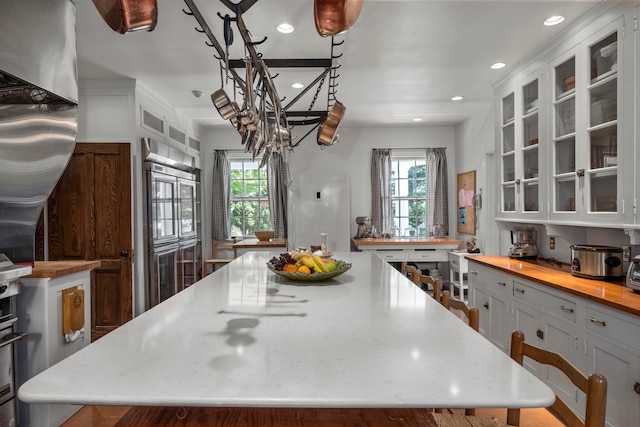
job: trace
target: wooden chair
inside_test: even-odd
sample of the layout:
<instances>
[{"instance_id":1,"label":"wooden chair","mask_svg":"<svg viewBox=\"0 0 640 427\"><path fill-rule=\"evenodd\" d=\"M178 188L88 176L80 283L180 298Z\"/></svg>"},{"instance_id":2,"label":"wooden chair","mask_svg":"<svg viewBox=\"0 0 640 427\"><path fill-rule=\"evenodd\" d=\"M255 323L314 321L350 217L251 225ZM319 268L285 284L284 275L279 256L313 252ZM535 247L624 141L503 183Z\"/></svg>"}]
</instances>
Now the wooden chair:
<instances>
[{"instance_id":1,"label":"wooden chair","mask_svg":"<svg viewBox=\"0 0 640 427\"><path fill-rule=\"evenodd\" d=\"M464 302L451 297L449 291L445 290L442 294L441 304L449 311L455 311L463 313L466 317L468 325L477 332L479 331L479 311L477 307L470 307ZM465 408L465 415L471 416L476 414L475 408ZM440 412L437 409L436 412Z\"/></svg>"},{"instance_id":2,"label":"wooden chair","mask_svg":"<svg viewBox=\"0 0 640 427\"><path fill-rule=\"evenodd\" d=\"M562 372L581 390L586 394L586 410L584 420L578 415L557 395L554 403L547 408L550 413L567 426L578 427L604 427L605 423L607 388L607 382L605 377L597 373L586 376L561 355L526 343L524 335L521 331L513 331L511 342L511 358L522 365L525 356L530 358L542 364L553 366ZM445 425L449 427L456 427L484 425L485 418L472 416L449 414L436 414L433 415L437 425ZM520 426L520 408L509 408L507 412L507 424L491 424L497 426Z\"/></svg>"},{"instance_id":3,"label":"wooden chair","mask_svg":"<svg viewBox=\"0 0 640 427\"><path fill-rule=\"evenodd\" d=\"M429 286L433 287L433 297L436 301L441 302L441 294L442 284L440 279L431 276L423 275L420 269L409 265L410 277L411 281L423 290L425 291L429 291Z\"/></svg>"},{"instance_id":4,"label":"wooden chair","mask_svg":"<svg viewBox=\"0 0 640 427\"><path fill-rule=\"evenodd\" d=\"M441 304L448 310L458 310L466 316L468 325L472 328L477 332L479 331L479 309L476 307L470 307L465 303L450 296L450 292L447 290L442 293L442 299Z\"/></svg>"},{"instance_id":5,"label":"wooden chair","mask_svg":"<svg viewBox=\"0 0 640 427\"><path fill-rule=\"evenodd\" d=\"M215 271L217 267L226 265L234 260L234 255L233 245L236 241L229 239L225 240L212 240L212 258L210 259L203 260L202 277L204 277L209 274L209 266L211 266L213 271Z\"/></svg>"},{"instance_id":6,"label":"wooden chair","mask_svg":"<svg viewBox=\"0 0 640 427\"><path fill-rule=\"evenodd\" d=\"M522 365L524 355L542 364L553 366L561 371L582 391L586 394L586 409L584 421L557 395L554 404L547 408L554 416L569 426L598 427L604 427L605 423L607 388L607 381L603 375L597 373L591 374L588 378L561 355L526 343L524 335L521 331L513 331L511 342L511 358ZM520 419L520 409L509 409L507 413L507 424L519 427Z\"/></svg>"}]
</instances>

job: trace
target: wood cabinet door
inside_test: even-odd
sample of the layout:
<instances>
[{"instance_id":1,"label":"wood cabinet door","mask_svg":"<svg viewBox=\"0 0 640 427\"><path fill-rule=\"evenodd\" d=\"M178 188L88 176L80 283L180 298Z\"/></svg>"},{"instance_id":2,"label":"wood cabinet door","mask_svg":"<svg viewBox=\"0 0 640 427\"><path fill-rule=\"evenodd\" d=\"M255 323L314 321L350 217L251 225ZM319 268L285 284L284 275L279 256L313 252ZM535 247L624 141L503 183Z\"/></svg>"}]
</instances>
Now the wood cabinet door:
<instances>
[{"instance_id":1,"label":"wood cabinet door","mask_svg":"<svg viewBox=\"0 0 640 427\"><path fill-rule=\"evenodd\" d=\"M48 239L50 260L99 260L103 263L92 275L91 328L92 340L99 338L132 318L132 282L131 189L130 145L125 143L78 143L68 165L48 201Z\"/></svg>"}]
</instances>

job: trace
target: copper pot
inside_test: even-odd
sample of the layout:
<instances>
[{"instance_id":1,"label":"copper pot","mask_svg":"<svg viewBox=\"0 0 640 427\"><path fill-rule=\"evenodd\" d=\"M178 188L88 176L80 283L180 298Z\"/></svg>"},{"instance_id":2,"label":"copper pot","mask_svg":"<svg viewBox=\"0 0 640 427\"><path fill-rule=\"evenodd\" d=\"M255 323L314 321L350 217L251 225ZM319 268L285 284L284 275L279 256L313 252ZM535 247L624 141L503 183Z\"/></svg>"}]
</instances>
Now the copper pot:
<instances>
[{"instance_id":1,"label":"copper pot","mask_svg":"<svg viewBox=\"0 0 640 427\"><path fill-rule=\"evenodd\" d=\"M335 143L337 139L337 132L341 121L347 108L343 104L336 100L334 104L329 111L324 121L319 127L318 132L317 141L319 145L331 145Z\"/></svg>"},{"instance_id":2,"label":"copper pot","mask_svg":"<svg viewBox=\"0 0 640 427\"><path fill-rule=\"evenodd\" d=\"M323 37L332 36L348 31L356 21L361 11L363 0L314 0L314 15L316 27L319 34Z\"/></svg>"},{"instance_id":3,"label":"copper pot","mask_svg":"<svg viewBox=\"0 0 640 427\"><path fill-rule=\"evenodd\" d=\"M93 0L94 5L104 20L113 30L123 34L127 32L142 30L152 31L155 27L157 22L157 0Z\"/></svg>"}]
</instances>

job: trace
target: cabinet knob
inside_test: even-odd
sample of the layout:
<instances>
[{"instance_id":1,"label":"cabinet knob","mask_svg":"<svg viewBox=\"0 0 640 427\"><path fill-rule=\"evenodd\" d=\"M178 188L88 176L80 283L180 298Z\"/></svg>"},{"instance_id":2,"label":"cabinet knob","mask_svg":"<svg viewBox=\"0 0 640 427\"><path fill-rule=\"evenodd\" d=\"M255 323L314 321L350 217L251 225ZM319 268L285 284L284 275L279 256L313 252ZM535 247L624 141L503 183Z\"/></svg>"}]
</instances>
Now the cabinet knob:
<instances>
[{"instance_id":1,"label":"cabinet knob","mask_svg":"<svg viewBox=\"0 0 640 427\"><path fill-rule=\"evenodd\" d=\"M536 334L538 338L543 339L544 339L544 332L540 329L536 331Z\"/></svg>"},{"instance_id":2,"label":"cabinet knob","mask_svg":"<svg viewBox=\"0 0 640 427\"><path fill-rule=\"evenodd\" d=\"M638 394L640 394L640 383L638 382L636 382L633 387L635 392Z\"/></svg>"},{"instance_id":3,"label":"cabinet knob","mask_svg":"<svg viewBox=\"0 0 640 427\"><path fill-rule=\"evenodd\" d=\"M505 282L501 282L499 281L496 283L504 287L506 286L506 283Z\"/></svg>"},{"instance_id":4,"label":"cabinet knob","mask_svg":"<svg viewBox=\"0 0 640 427\"><path fill-rule=\"evenodd\" d=\"M485 309L489 309L489 303L487 302L486 301L483 305L483 306Z\"/></svg>"},{"instance_id":5,"label":"cabinet knob","mask_svg":"<svg viewBox=\"0 0 640 427\"><path fill-rule=\"evenodd\" d=\"M472 274L474 275L476 275L479 273L476 271L471 270L471 271L468 272Z\"/></svg>"},{"instance_id":6,"label":"cabinet knob","mask_svg":"<svg viewBox=\"0 0 640 427\"><path fill-rule=\"evenodd\" d=\"M127 258L128 256L128 251L124 250L123 249L120 253L120 257L123 258Z\"/></svg>"},{"instance_id":7,"label":"cabinet knob","mask_svg":"<svg viewBox=\"0 0 640 427\"><path fill-rule=\"evenodd\" d=\"M576 174L579 177L583 177L585 174L585 169L577 169Z\"/></svg>"},{"instance_id":8,"label":"cabinet knob","mask_svg":"<svg viewBox=\"0 0 640 427\"><path fill-rule=\"evenodd\" d=\"M524 289L516 288L515 287L515 291L521 294L524 294L525 292L525 290Z\"/></svg>"}]
</instances>

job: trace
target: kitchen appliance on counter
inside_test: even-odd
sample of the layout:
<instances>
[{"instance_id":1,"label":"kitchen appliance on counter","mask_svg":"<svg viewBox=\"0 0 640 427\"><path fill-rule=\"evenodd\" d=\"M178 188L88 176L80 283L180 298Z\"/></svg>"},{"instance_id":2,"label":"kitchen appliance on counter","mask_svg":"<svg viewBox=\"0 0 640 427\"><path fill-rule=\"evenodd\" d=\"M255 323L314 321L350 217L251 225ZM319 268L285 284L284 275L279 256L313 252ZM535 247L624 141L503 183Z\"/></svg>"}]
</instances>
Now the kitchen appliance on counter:
<instances>
[{"instance_id":1,"label":"kitchen appliance on counter","mask_svg":"<svg viewBox=\"0 0 640 427\"><path fill-rule=\"evenodd\" d=\"M509 251L509 258L528 259L536 258L538 254L536 243L536 231L532 228L518 228L511 231L511 240L512 246Z\"/></svg>"},{"instance_id":2,"label":"kitchen appliance on counter","mask_svg":"<svg viewBox=\"0 0 640 427\"><path fill-rule=\"evenodd\" d=\"M357 230L356 239L365 238L372 238L372 230L370 217L366 216L360 216L356 218L356 222L358 226Z\"/></svg>"},{"instance_id":3,"label":"kitchen appliance on counter","mask_svg":"<svg viewBox=\"0 0 640 427\"><path fill-rule=\"evenodd\" d=\"M640 293L640 255L636 255L632 260L629 266L627 271L626 282L626 286L632 289L632 291L636 293Z\"/></svg>"},{"instance_id":4,"label":"kitchen appliance on counter","mask_svg":"<svg viewBox=\"0 0 640 427\"><path fill-rule=\"evenodd\" d=\"M616 247L597 245L571 245L571 274L578 277L593 279L611 279L624 276L622 257L623 252L621 247Z\"/></svg>"},{"instance_id":5,"label":"kitchen appliance on counter","mask_svg":"<svg viewBox=\"0 0 640 427\"><path fill-rule=\"evenodd\" d=\"M633 259L628 268L626 280L626 286L632 289L633 292L640 293L640 255L636 255Z\"/></svg>"}]
</instances>

